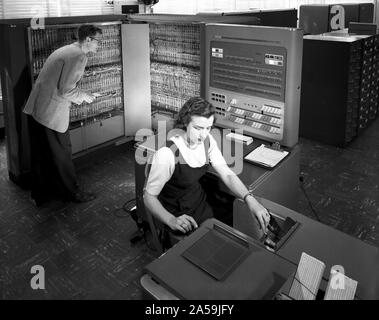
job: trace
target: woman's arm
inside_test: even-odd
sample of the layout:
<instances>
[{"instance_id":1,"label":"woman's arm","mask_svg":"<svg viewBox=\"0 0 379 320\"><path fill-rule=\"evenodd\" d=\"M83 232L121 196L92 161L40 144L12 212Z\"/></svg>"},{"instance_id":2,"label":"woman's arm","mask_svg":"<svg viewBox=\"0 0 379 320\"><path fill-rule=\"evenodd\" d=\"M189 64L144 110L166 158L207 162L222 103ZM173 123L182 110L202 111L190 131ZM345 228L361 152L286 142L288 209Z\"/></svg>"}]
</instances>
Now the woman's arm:
<instances>
[{"instance_id":1,"label":"woman's arm","mask_svg":"<svg viewBox=\"0 0 379 320\"><path fill-rule=\"evenodd\" d=\"M224 183L232 192L236 197L243 199L248 207L250 212L255 216L264 232L266 232L268 224L269 224L270 216L266 208L263 207L248 190L236 174L225 164L221 164L213 167L221 179Z\"/></svg>"},{"instance_id":2,"label":"woman's arm","mask_svg":"<svg viewBox=\"0 0 379 320\"><path fill-rule=\"evenodd\" d=\"M144 194L144 203L145 205L155 217L168 226L174 231L178 230L184 233L191 231L193 228L197 228L198 226L196 222L192 217L187 215L183 215L176 217L166 210L162 205L157 196L149 194L145 189Z\"/></svg>"}]
</instances>

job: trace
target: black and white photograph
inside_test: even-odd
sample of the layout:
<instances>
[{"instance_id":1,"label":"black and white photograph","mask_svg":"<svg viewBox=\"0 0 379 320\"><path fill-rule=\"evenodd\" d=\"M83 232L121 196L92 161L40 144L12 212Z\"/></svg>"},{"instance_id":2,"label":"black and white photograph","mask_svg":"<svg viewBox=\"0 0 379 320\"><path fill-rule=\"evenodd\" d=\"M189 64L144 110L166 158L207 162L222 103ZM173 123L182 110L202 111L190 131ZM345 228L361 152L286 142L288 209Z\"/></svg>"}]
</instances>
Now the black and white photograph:
<instances>
[{"instance_id":1,"label":"black and white photograph","mask_svg":"<svg viewBox=\"0 0 379 320\"><path fill-rule=\"evenodd\" d=\"M247 300L379 300L379 90L379 8L377 0L207 0L0 0L0 300L124 300L138 307L137 316L169 318L202 317L230 318L250 309Z\"/></svg>"}]
</instances>

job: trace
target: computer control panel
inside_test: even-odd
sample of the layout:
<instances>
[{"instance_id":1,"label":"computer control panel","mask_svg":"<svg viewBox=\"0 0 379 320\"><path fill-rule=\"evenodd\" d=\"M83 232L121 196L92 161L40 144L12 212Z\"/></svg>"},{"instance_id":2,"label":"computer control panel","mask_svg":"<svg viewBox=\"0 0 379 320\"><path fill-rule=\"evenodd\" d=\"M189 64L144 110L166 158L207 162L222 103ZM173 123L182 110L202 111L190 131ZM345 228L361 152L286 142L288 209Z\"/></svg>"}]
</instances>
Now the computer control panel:
<instances>
[{"instance_id":1,"label":"computer control panel","mask_svg":"<svg viewBox=\"0 0 379 320\"><path fill-rule=\"evenodd\" d=\"M290 147L296 144L298 140L299 103L301 69L302 31L298 29L254 26L234 26L218 24L207 24L206 29L206 77L205 96L216 108L216 124L222 127L237 129L243 129L244 134L270 141L277 141L282 144Z\"/></svg>"}]
</instances>

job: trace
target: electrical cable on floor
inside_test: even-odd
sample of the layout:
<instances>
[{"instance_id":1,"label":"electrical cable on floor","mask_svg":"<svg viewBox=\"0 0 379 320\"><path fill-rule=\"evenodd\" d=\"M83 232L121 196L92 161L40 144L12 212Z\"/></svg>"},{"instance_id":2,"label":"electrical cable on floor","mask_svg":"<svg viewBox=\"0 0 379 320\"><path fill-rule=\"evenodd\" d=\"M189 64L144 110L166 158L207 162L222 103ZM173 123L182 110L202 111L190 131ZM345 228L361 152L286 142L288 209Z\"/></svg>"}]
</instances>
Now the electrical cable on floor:
<instances>
[{"instance_id":1,"label":"electrical cable on floor","mask_svg":"<svg viewBox=\"0 0 379 320\"><path fill-rule=\"evenodd\" d=\"M136 199L131 199L123 204L121 208L119 208L114 211L114 215L119 218L126 218L132 215L129 213L136 207L135 202L136 204Z\"/></svg>"},{"instance_id":2,"label":"electrical cable on floor","mask_svg":"<svg viewBox=\"0 0 379 320\"><path fill-rule=\"evenodd\" d=\"M300 186L308 202L308 204L314 215L319 222L322 222L313 206L310 200L310 199L307 194L306 190L305 190L303 182L304 182L304 177L300 175L299 180L301 182Z\"/></svg>"},{"instance_id":3,"label":"electrical cable on floor","mask_svg":"<svg viewBox=\"0 0 379 320\"><path fill-rule=\"evenodd\" d=\"M156 251L156 249L150 246L149 242L146 237L146 234L149 229L147 223L143 221L140 217L137 216L136 211L136 198L132 198L134 199L129 200L123 204L121 208L119 208L114 211L114 215L119 218L125 218L130 217L134 220L136 224L138 229L137 231L139 234L134 236L130 240L131 243L134 244L138 242L143 239L147 247L151 250Z\"/></svg>"}]
</instances>

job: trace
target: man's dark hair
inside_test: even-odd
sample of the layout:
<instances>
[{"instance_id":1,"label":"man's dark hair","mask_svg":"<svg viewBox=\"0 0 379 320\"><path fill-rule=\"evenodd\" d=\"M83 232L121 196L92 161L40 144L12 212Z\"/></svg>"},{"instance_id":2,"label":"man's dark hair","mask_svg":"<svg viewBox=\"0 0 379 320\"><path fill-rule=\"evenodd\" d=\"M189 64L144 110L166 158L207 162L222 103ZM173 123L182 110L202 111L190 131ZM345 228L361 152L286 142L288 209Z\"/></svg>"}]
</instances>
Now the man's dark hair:
<instances>
[{"instance_id":1,"label":"man's dark hair","mask_svg":"<svg viewBox=\"0 0 379 320\"><path fill-rule=\"evenodd\" d=\"M102 34L102 30L99 28L93 25L81 25L78 29L78 36L79 42L83 42L87 37L94 37L97 33Z\"/></svg>"},{"instance_id":2,"label":"man's dark hair","mask_svg":"<svg viewBox=\"0 0 379 320\"><path fill-rule=\"evenodd\" d=\"M211 116L215 114L215 107L210 103L200 97L192 97L184 103L178 114L175 126L177 128L186 129L188 124L192 121L191 116L201 116L206 118L210 118Z\"/></svg>"}]
</instances>

